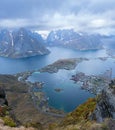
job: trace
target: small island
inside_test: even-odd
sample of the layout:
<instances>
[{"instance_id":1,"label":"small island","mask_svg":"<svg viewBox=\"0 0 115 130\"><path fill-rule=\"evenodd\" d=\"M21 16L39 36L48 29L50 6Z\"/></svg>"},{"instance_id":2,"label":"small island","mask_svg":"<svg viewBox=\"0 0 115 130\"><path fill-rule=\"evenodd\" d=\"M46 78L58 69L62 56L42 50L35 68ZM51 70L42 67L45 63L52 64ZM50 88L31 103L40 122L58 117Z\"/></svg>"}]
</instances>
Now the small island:
<instances>
[{"instance_id":1,"label":"small island","mask_svg":"<svg viewBox=\"0 0 115 130\"><path fill-rule=\"evenodd\" d=\"M103 60L101 61L105 61L109 58L107 57L100 57L97 59Z\"/></svg>"},{"instance_id":2,"label":"small island","mask_svg":"<svg viewBox=\"0 0 115 130\"><path fill-rule=\"evenodd\" d=\"M59 88L57 88L53 89L57 92L60 92L64 90L60 88Z\"/></svg>"},{"instance_id":3,"label":"small island","mask_svg":"<svg viewBox=\"0 0 115 130\"><path fill-rule=\"evenodd\" d=\"M78 64L84 60L89 60L86 58L71 58L69 59L61 59L43 68L38 71L42 72L55 73L57 73L60 69L71 70L75 69Z\"/></svg>"}]
</instances>

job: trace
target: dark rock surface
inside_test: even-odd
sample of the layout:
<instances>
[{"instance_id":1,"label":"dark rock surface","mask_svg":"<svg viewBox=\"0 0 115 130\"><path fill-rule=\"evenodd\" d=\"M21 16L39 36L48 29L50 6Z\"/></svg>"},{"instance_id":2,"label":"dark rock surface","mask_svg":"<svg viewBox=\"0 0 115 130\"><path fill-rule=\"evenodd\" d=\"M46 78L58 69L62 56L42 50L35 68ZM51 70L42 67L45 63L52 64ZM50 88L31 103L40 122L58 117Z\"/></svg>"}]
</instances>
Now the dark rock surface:
<instances>
[{"instance_id":1,"label":"dark rock surface","mask_svg":"<svg viewBox=\"0 0 115 130\"><path fill-rule=\"evenodd\" d=\"M7 105L8 107L8 102L6 98L6 94L4 89L1 87L0 88L0 106L2 106Z\"/></svg>"},{"instance_id":2,"label":"dark rock surface","mask_svg":"<svg viewBox=\"0 0 115 130\"><path fill-rule=\"evenodd\" d=\"M115 80L113 81L111 81L110 85L106 88L103 90L101 95L99 95L97 104L94 114L95 117L98 122L102 122L105 118L111 118L115 119L115 95L114 91L115 93L115 89L114 85L115 86L114 82Z\"/></svg>"}]
</instances>

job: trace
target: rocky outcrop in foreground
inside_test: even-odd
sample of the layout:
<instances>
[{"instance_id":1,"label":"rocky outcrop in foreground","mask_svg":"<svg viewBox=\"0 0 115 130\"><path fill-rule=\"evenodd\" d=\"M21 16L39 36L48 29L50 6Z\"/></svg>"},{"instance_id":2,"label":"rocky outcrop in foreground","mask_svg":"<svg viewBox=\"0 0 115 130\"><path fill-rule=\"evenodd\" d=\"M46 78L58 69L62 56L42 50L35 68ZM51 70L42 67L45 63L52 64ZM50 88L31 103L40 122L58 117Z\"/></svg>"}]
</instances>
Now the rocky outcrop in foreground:
<instances>
[{"instance_id":1,"label":"rocky outcrop in foreground","mask_svg":"<svg viewBox=\"0 0 115 130\"><path fill-rule=\"evenodd\" d=\"M112 80L108 87L103 90L102 92L98 97L98 99L95 111L94 110L94 115L92 116L96 116L93 118L96 119L98 122L102 122L105 118L111 118L115 119L115 80Z\"/></svg>"},{"instance_id":2,"label":"rocky outcrop in foreground","mask_svg":"<svg viewBox=\"0 0 115 130\"><path fill-rule=\"evenodd\" d=\"M7 93L7 98L11 111L15 116L15 120L9 115L7 110L7 108L5 113L3 113L0 117L3 120L0 120L0 130L33 130L37 128L39 130L74 130L72 129L81 130L115 130L115 84L115 80L112 80L108 87L105 88L100 95L96 98L90 99L76 108L73 112L68 113L64 118L57 117L43 113L42 113L35 108L30 95L28 92L28 84L20 82L15 76L7 75L0 75L0 87L4 87L0 89L0 99L3 99L4 102L0 102L4 104L0 104L3 105L7 106L6 102L5 104L6 99L6 95ZM15 121L20 121L18 125ZM100 122L104 121L101 124ZM11 128L11 127L15 127L16 128ZM34 129L32 128L30 127L34 127ZM99 123L97 123L98 120Z\"/></svg>"}]
</instances>

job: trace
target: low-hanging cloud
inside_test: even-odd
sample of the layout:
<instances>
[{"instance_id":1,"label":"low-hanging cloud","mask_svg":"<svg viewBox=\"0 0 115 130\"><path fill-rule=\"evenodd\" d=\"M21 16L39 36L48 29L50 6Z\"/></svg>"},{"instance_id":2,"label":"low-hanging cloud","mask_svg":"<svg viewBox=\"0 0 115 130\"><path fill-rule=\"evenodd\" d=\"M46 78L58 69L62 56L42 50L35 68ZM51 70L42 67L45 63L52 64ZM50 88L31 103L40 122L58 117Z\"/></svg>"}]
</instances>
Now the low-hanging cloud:
<instances>
[{"instance_id":1,"label":"low-hanging cloud","mask_svg":"<svg viewBox=\"0 0 115 130\"><path fill-rule=\"evenodd\" d=\"M11 28L24 27L28 27L37 30L50 30L64 28L73 28L77 31L84 31L90 33L94 33L111 34L115 33L115 14L114 16L115 8L115 1L113 0L63 0L65 1L59 0L10 0L1 0L0 3L0 27L4 28L6 27Z\"/></svg>"}]
</instances>

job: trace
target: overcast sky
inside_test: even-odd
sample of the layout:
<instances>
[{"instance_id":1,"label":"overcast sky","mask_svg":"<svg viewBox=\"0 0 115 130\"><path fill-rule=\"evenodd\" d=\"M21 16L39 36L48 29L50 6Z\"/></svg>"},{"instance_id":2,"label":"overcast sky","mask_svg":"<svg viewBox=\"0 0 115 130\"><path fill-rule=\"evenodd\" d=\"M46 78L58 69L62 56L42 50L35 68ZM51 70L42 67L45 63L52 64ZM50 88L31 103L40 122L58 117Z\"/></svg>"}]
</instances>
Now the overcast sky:
<instances>
[{"instance_id":1,"label":"overcast sky","mask_svg":"<svg viewBox=\"0 0 115 130\"><path fill-rule=\"evenodd\" d=\"M115 0L0 0L0 27L7 27L11 28L24 27L29 27L36 30L52 30L62 28L73 28L78 31L83 32L93 32L105 34L111 34L115 33Z\"/></svg>"}]
</instances>

